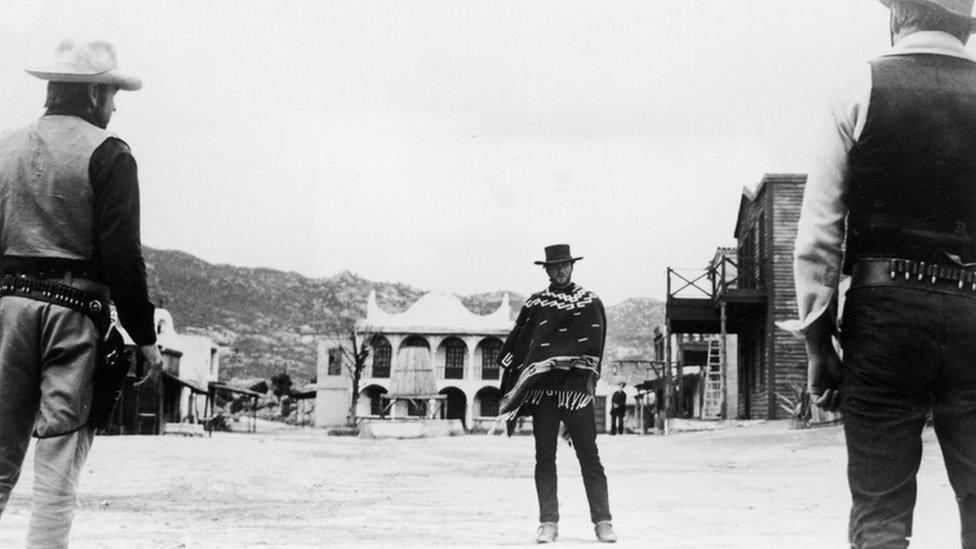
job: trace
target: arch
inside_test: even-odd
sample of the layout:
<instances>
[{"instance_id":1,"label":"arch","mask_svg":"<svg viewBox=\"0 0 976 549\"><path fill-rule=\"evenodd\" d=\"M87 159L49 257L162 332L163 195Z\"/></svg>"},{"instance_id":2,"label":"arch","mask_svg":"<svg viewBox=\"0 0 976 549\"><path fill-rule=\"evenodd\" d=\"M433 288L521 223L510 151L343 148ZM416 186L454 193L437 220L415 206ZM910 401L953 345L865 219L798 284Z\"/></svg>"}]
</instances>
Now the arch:
<instances>
[{"instance_id":1,"label":"arch","mask_svg":"<svg viewBox=\"0 0 976 549\"><path fill-rule=\"evenodd\" d=\"M439 369L443 367L443 372L442 379L464 379L466 356L468 351L467 344L460 338L455 336L451 336L442 341L437 354Z\"/></svg>"},{"instance_id":2,"label":"arch","mask_svg":"<svg viewBox=\"0 0 976 549\"><path fill-rule=\"evenodd\" d=\"M491 386L484 386L475 394L476 410L476 417L496 417L499 412L499 405L501 398L501 391L497 387Z\"/></svg>"},{"instance_id":3,"label":"arch","mask_svg":"<svg viewBox=\"0 0 976 549\"><path fill-rule=\"evenodd\" d=\"M400 349L407 347L421 347L430 350L430 345L429 341L425 337L418 335L410 335L404 339L400 345Z\"/></svg>"},{"instance_id":4,"label":"arch","mask_svg":"<svg viewBox=\"0 0 976 549\"><path fill-rule=\"evenodd\" d=\"M466 421L467 397L463 390L453 386L449 386L440 390L439 393L447 396L446 401L444 403L445 408L442 412L444 418L449 419L459 419L467 429Z\"/></svg>"},{"instance_id":5,"label":"arch","mask_svg":"<svg viewBox=\"0 0 976 549\"><path fill-rule=\"evenodd\" d=\"M497 360L503 343L499 338L493 336L489 336L482 339L478 344L475 360L480 368L480 379L485 380L495 380L499 379L500 374Z\"/></svg>"},{"instance_id":6,"label":"arch","mask_svg":"<svg viewBox=\"0 0 976 549\"><path fill-rule=\"evenodd\" d=\"M390 374L392 359L392 347L388 339L384 335L376 334L370 340L370 345L373 351L373 357L370 375L369 377L378 378L389 378Z\"/></svg>"},{"instance_id":7,"label":"arch","mask_svg":"<svg viewBox=\"0 0 976 549\"><path fill-rule=\"evenodd\" d=\"M357 408L357 415L361 417L365 415L374 416L381 416L386 404L384 395L388 392L388 389L378 384L370 384L364 388L360 393L360 399Z\"/></svg>"}]
</instances>

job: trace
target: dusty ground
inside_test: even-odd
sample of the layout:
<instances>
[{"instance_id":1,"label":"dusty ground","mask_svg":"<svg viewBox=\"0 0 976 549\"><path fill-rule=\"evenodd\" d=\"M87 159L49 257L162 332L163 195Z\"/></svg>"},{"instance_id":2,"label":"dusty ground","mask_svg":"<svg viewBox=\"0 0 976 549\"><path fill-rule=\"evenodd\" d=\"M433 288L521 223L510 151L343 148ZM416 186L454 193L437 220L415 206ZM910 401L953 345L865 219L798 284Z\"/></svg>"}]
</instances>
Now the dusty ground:
<instances>
[{"instance_id":1,"label":"dusty ground","mask_svg":"<svg viewBox=\"0 0 976 549\"><path fill-rule=\"evenodd\" d=\"M293 429L255 434L218 433L211 437L102 437L96 440L82 480L79 511L72 534L72 547L285 547L348 546L386 547L463 546L532 546L537 513L532 476L532 437L488 438L484 435L411 441L373 440L326 436L322 431ZM622 547L699 548L844 547L849 497L845 486L843 434L837 427L797 431L780 422L718 431L661 436L600 437L599 443L610 484L610 501ZM928 430L921 472L914 547L958 547L958 517L932 431ZM560 545L592 544L593 539L579 473L571 448L562 445L559 452L561 511ZM6 513L0 520L0 547L23 546L32 473L29 462Z\"/></svg>"}]
</instances>

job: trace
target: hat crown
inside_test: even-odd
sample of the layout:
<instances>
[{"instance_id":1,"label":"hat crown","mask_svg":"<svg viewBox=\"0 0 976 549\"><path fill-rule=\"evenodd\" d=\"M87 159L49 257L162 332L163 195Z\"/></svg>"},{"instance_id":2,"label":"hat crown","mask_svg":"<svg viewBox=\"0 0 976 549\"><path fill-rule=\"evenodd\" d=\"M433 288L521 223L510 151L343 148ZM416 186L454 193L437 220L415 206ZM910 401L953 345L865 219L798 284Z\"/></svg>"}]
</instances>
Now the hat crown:
<instances>
[{"instance_id":1,"label":"hat crown","mask_svg":"<svg viewBox=\"0 0 976 549\"><path fill-rule=\"evenodd\" d=\"M562 261L568 261L573 259L572 255L570 251L570 246L567 244L556 244L544 248L546 259L547 262Z\"/></svg>"},{"instance_id":2,"label":"hat crown","mask_svg":"<svg viewBox=\"0 0 976 549\"><path fill-rule=\"evenodd\" d=\"M927 0L930 2L948 11L961 16L968 17L972 15L974 4L974 0Z\"/></svg>"},{"instance_id":3,"label":"hat crown","mask_svg":"<svg viewBox=\"0 0 976 549\"><path fill-rule=\"evenodd\" d=\"M55 50L52 68L70 74L98 74L117 69L117 58L115 49L111 43L99 40L76 40L68 39L60 42Z\"/></svg>"},{"instance_id":4,"label":"hat crown","mask_svg":"<svg viewBox=\"0 0 976 549\"><path fill-rule=\"evenodd\" d=\"M972 19L972 15L974 6L974 0L904 0L921 4L925 4L939 8L955 16ZM890 7L894 0L880 0L885 6Z\"/></svg>"}]
</instances>

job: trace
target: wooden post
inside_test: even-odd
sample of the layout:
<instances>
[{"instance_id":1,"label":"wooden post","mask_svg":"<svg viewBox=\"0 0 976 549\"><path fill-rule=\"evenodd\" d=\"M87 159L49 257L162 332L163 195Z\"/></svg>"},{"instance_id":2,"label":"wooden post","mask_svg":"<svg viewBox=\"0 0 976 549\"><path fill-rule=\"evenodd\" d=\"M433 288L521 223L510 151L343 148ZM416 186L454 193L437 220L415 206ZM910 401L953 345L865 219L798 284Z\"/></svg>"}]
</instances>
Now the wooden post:
<instances>
[{"instance_id":1,"label":"wooden post","mask_svg":"<svg viewBox=\"0 0 976 549\"><path fill-rule=\"evenodd\" d=\"M720 369L721 391L721 418L724 420L728 418L727 402L728 404L727 393L727 318L726 303L725 299L720 298Z\"/></svg>"},{"instance_id":2,"label":"wooden post","mask_svg":"<svg viewBox=\"0 0 976 549\"><path fill-rule=\"evenodd\" d=\"M673 404L672 393L673 388L671 370L671 346L670 342L671 334L669 321L666 321L664 337L664 375L665 387L664 396L665 400L663 424L663 429L664 435L669 435L669 422Z\"/></svg>"}]
</instances>

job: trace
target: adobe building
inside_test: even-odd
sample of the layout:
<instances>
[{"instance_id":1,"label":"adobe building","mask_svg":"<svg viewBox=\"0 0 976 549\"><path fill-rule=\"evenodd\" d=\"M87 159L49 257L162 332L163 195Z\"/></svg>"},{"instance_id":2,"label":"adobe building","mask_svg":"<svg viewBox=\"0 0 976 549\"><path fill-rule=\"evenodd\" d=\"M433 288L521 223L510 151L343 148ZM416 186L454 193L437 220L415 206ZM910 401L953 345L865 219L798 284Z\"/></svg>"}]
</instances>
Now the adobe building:
<instances>
[{"instance_id":1,"label":"adobe building","mask_svg":"<svg viewBox=\"0 0 976 549\"><path fill-rule=\"evenodd\" d=\"M706 380L704 407L710 406L717 388L722 417L785 419L790 415L777 404L776 393L792 397L795 386L806 386L806 355L803 341L776 327L774 322L797 318L793 272L793 252L806 174L765 174L755 191L743 190L734 232L735 248L719 248L707 267L697 273L668 268L666 322L664 343L673 349L683 334L706 334L714 361L706 357Z\"/></svg>"},{"instance_id":2,"label":"adobe building","mask_svg":"<svg viewBox=\"0 0 976 549\"><path fill-rule=\"evenodd\" d=\"M443 398L441 416L445 419L459 419L467 430L484 429L493 424L498 413L500 374L497 358L504 339L513 326L508 295L504 296L498 309L491 314L481 315L470 312L455 295L444 293L427 293L403 313L386 313L377 304L375 292L371 292L368 299L366 317L357 326L358 337L369 337L370 352L361 381L357 418L404 417L421 417L427 414L426 406L406 401L397 401L396 409L388 410L388 399L384 396L391 391L391 373L399 367L396 361L404 349L412 347L428 354L433 367L437 391ZM317 371L318 391L315 409L315 425L321 427L346 425L351 400L351 378L344 365L343 349L349 350L351 346L348 334L319 338Z\"/></svg>"}]
</instances>

